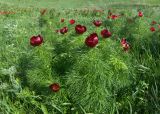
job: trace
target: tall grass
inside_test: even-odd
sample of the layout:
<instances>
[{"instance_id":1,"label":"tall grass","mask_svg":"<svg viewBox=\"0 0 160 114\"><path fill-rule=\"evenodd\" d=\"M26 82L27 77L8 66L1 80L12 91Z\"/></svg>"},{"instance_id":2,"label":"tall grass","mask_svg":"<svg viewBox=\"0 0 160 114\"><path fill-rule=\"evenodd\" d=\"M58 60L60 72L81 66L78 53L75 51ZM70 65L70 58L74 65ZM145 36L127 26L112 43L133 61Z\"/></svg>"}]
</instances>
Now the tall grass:
<instances>
[{"instance_id":1,"label":"tall grass","mask_svg":"<svg viewBox=\"0 0 160 114\"><path fill-rule=\"evenodd\" d=\"M40 16L39 8L28 8L28 11L24 12L19 11L19 13L12 15L1 15L0 22L0 43L1 47L0 58L1 63L0 64L0 99L0 111L5 114L15 114L13 113L26 114L30 113L33 114L81 114L91 113L98 114L116 114L156 114L160 113L160 105L159 92L160 84L158 83L160 80L160 48L159 31L153 33L149 30L151 21L156 20L159 24L159 8L145 9L144 7L141 9L144 13L144 17L140 18L136 17L137 13L137 9L133 9L129 11L124 9L118 10L113 8L111 12L124 14L124 16L116 20L112 20L106 19L108 10L107 10L102 13L97 13L93 11L85 10L86 11L76 10L66 10L62 12L54 9L48 10L44 16ZM97 32L100 40L98 46L92 49L85 46L84 43L85 38L92 32ZM77 24L79 23L87 26L88 31L82 35L75 35L74 26L69 25L68 20L74 18ZM44 38L44 44L38 47L34 47L30 46L29 41L30 36L41 34ZM128 53L124 53L120 45L120 39L125 37L132 47ZM105 40L100 37L100 30L104 28L109 28L113 34L111 38ZM49 85L57 81L61 86L60 92L55 93L49 90ZM64 26L69 26L69 32L64 35L58 34L54 31ZM95 28L91 22L95 19L103 19L103 26L99 28ZM65 18L65 23L60 23L60 18Z\"/></svg>"}]
</instances>

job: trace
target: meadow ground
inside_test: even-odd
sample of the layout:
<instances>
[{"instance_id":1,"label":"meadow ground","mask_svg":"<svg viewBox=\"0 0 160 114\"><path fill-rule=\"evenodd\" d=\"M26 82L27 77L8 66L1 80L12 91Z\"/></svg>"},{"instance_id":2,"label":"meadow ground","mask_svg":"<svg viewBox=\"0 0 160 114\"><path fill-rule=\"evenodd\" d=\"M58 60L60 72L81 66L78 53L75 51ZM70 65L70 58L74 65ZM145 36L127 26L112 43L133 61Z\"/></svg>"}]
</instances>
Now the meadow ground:
<instances>
[{"instance_id":1,"label":"meadow ground","mask_svg":"<svg viewBox=\"0 0 160 114\"><path fill-rule=\"evenodd\" d=\"M0 113L5 114L160 114L160 56L160 13L159 0L134 0L130 1L120 0L100 0L91 0L83 1L69 0L65 3L64 0L40 0L13 0L1 0L0 3ZM38 35L43 36L43 42L39 41L40 45L38 47L37 41L33 38L31 43L31 37ZM84 25L87 29L86 32L83 26L77 33L74 27L78 24ZM101 26L97 27L93 24L94 19L102 22ZM106 28L110 33L101 31ZM43 9L48 9L42 15ZM61 28L67 27L69 31ZM82 34L77 34L81 31L85 32ZM108 38L103 38L106 34ZM139 12L143 12L142 16ZM86 38L91 39L86 41ZM93 34L91 33L97 33L97 35ZM122 38L126 39L124 42Z\"/></svg>"},{"instance_id":2,"label":"meadow ground","mask_svg":"<svg viewBox=\"0 0 160 114\"><path fill-rule=\"evenodd\" d=\"M125 5L127 4L131 5L138 4L145 5L143 4L148 5L153 5L158 6L160 2L159 0L66 0L68 1L62 0L33 0L35 1L31 0L14 0L14 2L11 0L1 0L0 3L5 4L12 6L27 8L29 7L40 8L53 8L58 9L58 10L62 8L62 9L65 8L81 8L88 7L86 8L91 7L99 7L106 8L107 6L111 6L116 4L119 7L121 3Z\"/></svg>"}]
</instances>

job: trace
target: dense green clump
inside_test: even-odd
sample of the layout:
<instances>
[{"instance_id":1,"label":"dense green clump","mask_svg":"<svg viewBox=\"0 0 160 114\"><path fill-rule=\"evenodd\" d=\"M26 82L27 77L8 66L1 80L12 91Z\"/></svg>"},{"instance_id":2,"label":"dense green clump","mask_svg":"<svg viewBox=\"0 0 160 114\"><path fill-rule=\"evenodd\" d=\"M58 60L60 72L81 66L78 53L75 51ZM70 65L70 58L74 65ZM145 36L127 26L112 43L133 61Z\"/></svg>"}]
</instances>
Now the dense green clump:
<instances>
[{"instance_id":1,"label":"dense green clump","mask_svg":"<svg viewBox=\"0 0 160 114\"><path fill-rule=\"evenodd\" d=\"M72 71L68 74L67 89L69 93L71 99L78 105L82 106L89 114L89 112L100 113L98 112L109 113L112 109L110 108L112 108L116 100L117 94L118 91L130 85L132 81L132 76L130 73L130 64L128 54L123 54L123 52L117 48L115 47L120 47L116 45L115 41L110 41L112 40L108 39L102 42L101 46L100 46L94 49L89 50L88 52L78 57L78 61L76 62ZM121 57L120 53L122 53Z\"/></svg>"}]
</instances>

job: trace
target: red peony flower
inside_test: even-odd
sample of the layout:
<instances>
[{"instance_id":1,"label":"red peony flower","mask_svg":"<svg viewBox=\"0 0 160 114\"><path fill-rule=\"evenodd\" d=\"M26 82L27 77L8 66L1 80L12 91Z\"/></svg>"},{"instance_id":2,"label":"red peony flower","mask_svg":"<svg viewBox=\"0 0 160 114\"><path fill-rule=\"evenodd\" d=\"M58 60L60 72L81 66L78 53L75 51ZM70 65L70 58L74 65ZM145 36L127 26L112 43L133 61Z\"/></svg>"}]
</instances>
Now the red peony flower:
<instances>
[{"instance_id":1,"label":"red peony flower","mask_svg":"<svg viewBox=\"0 0 160 114\"><path fill-rule=\"evenodd\" d=\"M98 43L98 35L96 33L92 33L91 35L90 33L90 37L89 35L85 40L85 44L89 47L95 47Z\"/></svg>"},{"instance_id":2,"label":"red peony flower","mask_svg":"<svg viewBox=\"0 0 160 114\"><path fill-rule=\"evenodd\" d=\"M112 20L119 18L121 16L117 15L112 15L112 13L110 13L107 18L110 19L114 19Z\"/></svg>"},{"instance_id":3,"label":"red peony flower","mask_svg":"<svg viewBox=\"0 0 160 114\"><path fill-rule=\"evenodd\" d=\"M69 24L74 24L75 22L74 18L73 20L72 18L69 22L71 23Z\"/></svg>"},{"instance_id":4,"label":"red peony flower","mask_svg":"<svg viewBox=\"0 0 160 114\"><path fill-rule=\"evenodd\" d=\"M63 19L62 17L61 22L64 22L64 18Z\"/></svg>"},{"instance_id":5,"label":"red peony flower","mask_svg":"<svg viewBox=\"0 0 160 114\"><path fill-rule=\"evenodd\" d=\"M76 33L80 34L84 34L82 33L86 32L86 30L87 30L85 26L80 25L76 25L75 29Z\"/></svg>"},{"instance_id":6,"label":"red peony flower","mask_svg":"<svg viewBox=\"0 0 160 114\"><path fill-rule=\"evenodd\" d=\"M150 31L154 32L156 29L154 27L150 27Z\"/></svg>"},{"instance_id":7,"label":"red peony flower","mask_svg":"<svg viewBox=\"0 0 160 114\"><path fill-rule=\"evenodd\" d=\"M103 38L107 38L111 36L111 32L106 29L103 29L101 32L101 34Z\"/></svg>"},{"instance_id":8,"label":"red peony flower","mask_svg":"<svg viewBox=\"0 0 160 114\"><path fill-rule=\"evenodd\" d=\"M121 44L123 48L124 51L128 51L130 47L130 46L125 38L122 38L121 40Z\"/></svg>"},{"instance_id":9,"label":"red peony flower","mask_svg":"<svg viewBox=\"0 0 160 114\"><path fill-rule=\"evenodd\" d=\"M126 39L124 38L121 39L121 44L122 46L127 43Z\"/></svg>"},{"instance_id":10,"label":"red peony flower","mask_svg":"<svg viewBox=\"0 0 160 114\"><path fill-rule=\"evenodd\" d=\"M142 17L143 16L143 12L139 11L138 14L139 17Z\"/></svg>"},{"instance_id":11,"label":"red peony flower","mask_svg":"<svg viewBox=\"0 0 160 114\"><path fill-rule=\"evenodd\" d=\"M32 36L30 39L30 44L33 46L38 46L42 44L43 42L43 37L40 35L36 36Z\"/></svg>"},{"instance_id":12,"label":"red peony flower","mask_svg":"<svg viewBox=\"0 0 160 114\"><path fill-rule=\"evenodd\" d=\"M63 34L67 33L68 32L68 28L66 27L62 27L64 28L60 29L60 33Z\"/></svg>"},{"instance_id":13,"label":"red peony flower","mask_svg":"<svg viewBox=\"0 0 160 114\"><path fill-rule=\"evenodd\" d=\"M130 47L131 46L127 43L126 42L123 46L123 50L126 51L128 51Z\"/></svg>"},{"instance_id":14,"label":"red peony flower","mask_svg":"<svg viewBox=\"0 0 160 114\"><path fill-rule=\"evenodd\" d=\"M112 19L116 19L120 16L116 15L112 15L111 17Z\"/></svg>"},{"instance_id":15,"label":"red peony flower","mask_svg":"<svg viewBox=\"0 0 160 114\"><path fill-rule=\"evenodd\" d=\"M92 22L94 23L93 24L98 27L101 26L102 22L103 21L97 20Z\"/></svg>"},{"instance_id":16,"label":"red peony flower","mask_svg":"<svg viewBox=\"0 0 160 114\"><path fill-rule=\"evenodd\" d=\"M60 89L60 85L58 83L54 83L49 86L52 91L54 92L58 92Z\"/></svg>"}]
</instances>

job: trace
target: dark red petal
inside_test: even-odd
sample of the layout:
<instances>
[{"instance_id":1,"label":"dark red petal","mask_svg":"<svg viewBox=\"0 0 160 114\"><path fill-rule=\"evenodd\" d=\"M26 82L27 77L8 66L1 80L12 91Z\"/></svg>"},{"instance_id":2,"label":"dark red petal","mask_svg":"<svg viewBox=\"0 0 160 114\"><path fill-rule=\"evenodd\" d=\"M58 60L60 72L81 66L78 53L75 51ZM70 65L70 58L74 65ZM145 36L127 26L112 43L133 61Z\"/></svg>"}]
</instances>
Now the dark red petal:
<instances>
[{"instance_id":1,"label":"dark red petal","mask_svg":"<svg viewBox=\"0 0 160 114\"><path fill-rule=\"evenodd\" d=\"M99 20L95 20L97 21L93 21L93 24L98 27L101 26L102 22Z\"/></svg>"},{"instance_id":2,"label":"dark red petal","mask_svg":"<svg viewBox=\"0 0 160 114\"><path fill-rule=\"evenodd\" d=\"M138 14L139 17L142 17L143 16L143 12L139 11Z\"/></svg>"},{"instance_id":3,"label":"dark red petal","mask_svg":"<svg viewBox=\"0 0 160 114\"><path fill-rule=\"evenodd\" d=\"M98 37L97 33L92 33L89 37L93 38Z\"/></svg>"},{"instance_id":4,"label":"dark red petal","mask_svg":"<svg viewBox=\"0 0 160 114\"><path fill-rule=\"evenodd\" d=\"M33 46L40 46L38 45L42 44L43 40L43 37L40 35L36 35L38 36L32 36L30 39L30 44Z\"/></svg>"},{"instance_id":5,"label":"dark red petal","mask_svg":"<svg viewBox=\"0 0 160 114\"><path fill-rule=\"evenodd\" d=\"M125 38L122 38L121 41L121 45L128 43L127 42Z\"/></svg>"},{"instance_id":6,"label":"dark red petal","mask_svg":"<svg viewBox=\"0 0 160 114\"><path fill-rule=\"evenodd\" d=\"M60 29L60 33L63 34L67 33L68 32L68 28L66 27L62 27L64 28Z\"/></svg>"},{"instance_id":7,"label":"dark red petal","mask_svg":"<svg viewBox=\"0 0 160 114\"><path fill-rule=\"evenodd\" d=\"M75 27L75 31L79 34L83 34L86 30L86 27L81 25L76 25Z\"/></svg>"},{"instance_id":8,"label":"dark red petal","mask_svg":"<svg viewBox=\"0 0 160 114\"><path fill-rule=\"evenodd\" d=\"M51 90L55 92L59 91L60 87L61 86L57 83L54 83L49 86Z\"/></svg>"},{"instance_id":9,"label":"dark red petal","mask_svg":"<svg viewBox=\"0 0 160 114\"><path fill-rule=\"evenodd\" d=\"M84 26L83 25L84 32L88 29Z\"/></svg>"},{"instance_id":10,"label":"dark red petal","mask_svg":"<svg viewBox=\"0 0 160 114\"><path fill-rule=\"evenodd\" d=\"M87 38L86 37L85 44L89 47L95 47L98 43L98 35L95 33L90 34Z\"/></svg>"},{"instance_id":11,"label":"dark red petal","mask_svg":"<svg viewBox=\"0 0 160 114\"><path fill-rule=\"evenodd\" d=\"M151 21L153 22L150 24L154 25L158 22L154 21Z\"/></svg>"},{"instance_id":12,"label":"dark red petal","mask_svg":"<svg viewBox=\"0 0 160 114\"><path fill-rule=\"evenodd\" d=\"M101 34L103 38L107 38L111 36L111 32L106 29L103 29L101 32Z\"/></svg>"},{"instance_id":13,"label":"dark red petal","mask_svg":"<svg viewBox=\"0 0 160 114\"><path fill-rule=\"evenodd\" d=\"M75 22L75 20L71 19L70 22L70 24L74 24Z\"/></svg>"},{"instance_id":14,"label":"dark red petal","mask_svg":"<svg viewBox=\"0 0 160 114\"><path fill-rule=\"evenodd\" d=\"M124 51L128 51L130 47L128 43L126 43L125 45L124 43L123 49Z\"/></svg>"},{"instance_id":15,"label":"dark red petal","mask_svg":"<svg viewBox=\"0 0 160 114\"><path fill-rule=\"evenodd\" d=\"M156 28L152 27L149 29L153 32L156 30L154 29Z\"/></svg>"}]
</instances>

